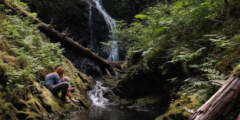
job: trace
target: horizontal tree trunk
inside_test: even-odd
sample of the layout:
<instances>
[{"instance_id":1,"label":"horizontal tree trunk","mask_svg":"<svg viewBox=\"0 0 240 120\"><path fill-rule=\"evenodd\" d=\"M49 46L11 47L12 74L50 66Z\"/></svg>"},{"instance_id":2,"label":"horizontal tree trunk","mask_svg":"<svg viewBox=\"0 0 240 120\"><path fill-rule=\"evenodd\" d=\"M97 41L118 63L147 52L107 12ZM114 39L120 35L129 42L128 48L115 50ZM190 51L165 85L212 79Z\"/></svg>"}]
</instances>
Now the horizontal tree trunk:
<instances>
[{"instance_id":1,"label":"horizontal tree trunk","mask_svg":"<svg viewBox=\"0 0 240 120\"><path fill-rule=\"evenodd\" d=\"M227 113L229 109L229 108L233 102L237 97L240 91L240 78L234 75L231 75L227 81L225 83L210 99L195 112L191 118L191 120L215 120L219 118L221 116Z\"/></svg>"},{"instance_id":2,"label":"horizontal tree trunk","mask_svg":"<svg viewBox=\"0 0 240 120\"><path fill-rule=\"evenodd\" d=\"M18 6L12 3L7 0L0 0L0 2L1 2L7 6L9 8L27 17L28 17L33 20L33 22L40 24L39 29L51 38L62 43L63 44L67 44L74 48L77 52L78 50L79 55L82 56L86 57L92 60L98 64L101 68L103 70L108 69L114 76L115 72L114 69L112 67L108 62L109 61L105 59L93 52L89 49L82 46L82 45L75 41L71 38L66 35L59 32L52 26L43 22L39 19L35 17L31 16L31 14L30 14Z\"/></svg>"}]
</instances>

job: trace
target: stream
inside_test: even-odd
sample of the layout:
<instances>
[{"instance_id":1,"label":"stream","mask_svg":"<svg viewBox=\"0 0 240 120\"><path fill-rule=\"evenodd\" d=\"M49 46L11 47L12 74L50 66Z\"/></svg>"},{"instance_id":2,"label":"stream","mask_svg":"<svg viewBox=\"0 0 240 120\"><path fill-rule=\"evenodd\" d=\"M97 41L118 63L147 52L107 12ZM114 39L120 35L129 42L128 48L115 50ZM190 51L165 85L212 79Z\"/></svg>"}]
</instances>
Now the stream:
<instances>
[{"instance_id":1,"label":"stream","mask_svg":"<svg viewBox=\"0 0 240 120\"><path fill-rule=\"evenodd\" d=\"M89 111L85 112L81 112L73 114L72 113L71 120L154 120L156 116L155 114L148 112L142 112L131 110L120 110L116 108L112 108L104 109L100 107L92 107Z\"/></svg>"},{"instance_id":2,"label":"stream","mask_svg":"<svg viewBox=\"0 0 240 120\"><path fill-rule=\"evenodd\" d=\"M81 112L73 114L72 115L70 118L73 120L154 120L157 114L153 113L155 112L147 111L138 111L131 109L126 109L128 108L122 109L119 108L120 106L113 104L115 103L110 103L108 99L106 98L104 98L104 92L108 89L107 87L103 87L103 85L101 82L97 81L95 86L93 90L89 91L88 94L93 103L93 104L89 111Z\"/></svg>"},{"instance_id":3,"label":"stream","mask_svg":"<svg viewBox=\"0 0 240 120\"><path fill-rule=\"evenodd\" d=\"M115 103L110 103L108 99L104 97L104 93L108 88L103 86L102 82L98 80L93 90L89 91L88 90L88 95L92 102L92 105L89 111L83 112L77 112L72 114L70 118L73 120L153 120L156 116L153 112L145 111L137 111L130 109L120 109L120 106L113 104ZM111 44L108 47L108 60L111 61L119 61L119 56L118 41L114 34L114 31L116 31L116 26L115 22L102 6L102 1L100 0L88 0L89 8L89 19L88 23L90 31L90 43L88 47L91 49L94 49L96 45L97 40L95 38L93 30L93 14L92 10L95 9L99 11L99 12L103 17L105 21L109 31L112 37L109 40Z\"/></svg>"}]
</instances>

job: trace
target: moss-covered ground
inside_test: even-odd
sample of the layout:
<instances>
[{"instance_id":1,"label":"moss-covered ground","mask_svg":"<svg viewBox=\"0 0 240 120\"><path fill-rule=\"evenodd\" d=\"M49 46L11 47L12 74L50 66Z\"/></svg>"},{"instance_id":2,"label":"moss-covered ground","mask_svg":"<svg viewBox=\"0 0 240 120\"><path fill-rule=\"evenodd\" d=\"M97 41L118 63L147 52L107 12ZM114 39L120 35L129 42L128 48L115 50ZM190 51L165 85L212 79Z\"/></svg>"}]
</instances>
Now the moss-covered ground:
<instances>
[{"instance_id":1,"label":"moss-covered ground","mask_svg":"<svg viewBox=\"0 0 240 120\"><path fill-rule=\"evenodd\" d=\"M1 3L0 5L0 74L0 119L10 119L14 120L31 119L48 119L48 114L59 114L64 111L87 109L91 104L86 95L86 90L92 87L92 79L80 72L73 66L71 62L62 55L64 51L61 47L59 43L51 43L46 36L41 33L38 29L38 25L32 23L29 19L15 13L9 9L5 8ZM55 97L44 85L44 77L47 73L54 72L57 66L62 66L65 70L65 76L71 77L70 84L76 87L73 96L81 102L76 104L70 103L66 103Z\"/></svg>"}]
</instances>

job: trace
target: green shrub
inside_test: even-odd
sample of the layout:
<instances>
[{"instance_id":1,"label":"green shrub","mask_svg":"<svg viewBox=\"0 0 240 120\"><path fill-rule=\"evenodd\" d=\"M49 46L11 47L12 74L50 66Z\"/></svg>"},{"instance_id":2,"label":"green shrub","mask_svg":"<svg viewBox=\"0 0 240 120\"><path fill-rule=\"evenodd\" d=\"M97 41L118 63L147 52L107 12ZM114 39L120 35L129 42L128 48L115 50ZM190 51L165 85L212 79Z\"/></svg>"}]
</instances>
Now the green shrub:
<instances>
[{"instance_id":1,"label":"green shrub","mask_svg":"<svg viewBox=\"0 0 240 120\"><path fill-rule=\"evenodd\" d=\"M38 72L46 71L51 72L58 66L62 65L63 61L63 57L62 55L63 51L60 47L59 43L53 44L55 43L49 43L48 40L44 40L40 33L41 32L37 29L38 25L34 25L27 19L21 19L17 16L12 15L10 16L0 17L2 20L0 24L0 50L4 52L5 57L1 57L0 53L0 74L5 76L5 82L1 85L5 84L5 89L10 95L14 91L20 90L21 88L31 86L32 81L42 77L42 75L47 73L40 73Z\"/></svg>"}]
</instances>

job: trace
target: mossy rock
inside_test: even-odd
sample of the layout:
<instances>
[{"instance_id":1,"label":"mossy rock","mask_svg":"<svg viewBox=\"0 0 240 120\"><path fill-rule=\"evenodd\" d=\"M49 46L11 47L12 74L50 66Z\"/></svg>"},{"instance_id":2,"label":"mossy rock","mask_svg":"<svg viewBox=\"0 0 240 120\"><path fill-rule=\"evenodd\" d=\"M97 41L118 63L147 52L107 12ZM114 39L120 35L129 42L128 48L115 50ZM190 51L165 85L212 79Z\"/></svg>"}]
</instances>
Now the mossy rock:
<instances>
[{"instance_id":1,"label":"mossy rock","mask_svg":"<svg viewBox=\"0 0 240 120\"><path fill-rule=\"evenodd\" d=\"M200 105L201 105L200 103L195 96L187 96L183 94L180 94L180 98L173 101L170 105L170 107L169 107L167 112L162 115L161 115L154 120L188 120L188 119L192 114L186 111L185 108L187 108L193 110L197 110Z\"/></svg>"}]
</instances>

